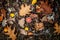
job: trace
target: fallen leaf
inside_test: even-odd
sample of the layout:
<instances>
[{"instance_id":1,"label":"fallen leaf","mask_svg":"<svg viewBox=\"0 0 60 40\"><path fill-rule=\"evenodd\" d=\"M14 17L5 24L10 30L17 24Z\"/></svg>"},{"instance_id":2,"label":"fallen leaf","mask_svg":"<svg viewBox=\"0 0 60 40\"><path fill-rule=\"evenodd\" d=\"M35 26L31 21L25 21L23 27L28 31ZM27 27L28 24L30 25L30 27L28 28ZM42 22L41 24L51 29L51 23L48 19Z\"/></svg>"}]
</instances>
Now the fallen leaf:
<instances>
[{"instance_id":1,"label":"fallen leaf","mask_svg":"<svg viewBox=\"0 0 60 40\"><path fill-rule=\"evenodd\" d=\"M31 14L28 12L32 11L30 9L30 5L24 4L23 4L22 3L21 8L19 11L19 15L21 16L25 16L27 14ZM24 7L24 5L25 5L25 6Z\"/></svg>"}]
</instances>

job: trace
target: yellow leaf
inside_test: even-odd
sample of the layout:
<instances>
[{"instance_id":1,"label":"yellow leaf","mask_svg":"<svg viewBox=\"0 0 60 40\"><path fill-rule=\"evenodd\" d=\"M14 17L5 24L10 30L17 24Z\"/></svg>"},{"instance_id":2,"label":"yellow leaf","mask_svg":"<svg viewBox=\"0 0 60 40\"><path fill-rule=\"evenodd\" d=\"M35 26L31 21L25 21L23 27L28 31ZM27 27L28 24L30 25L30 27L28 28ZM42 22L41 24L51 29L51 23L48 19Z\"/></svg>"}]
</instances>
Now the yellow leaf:
<instances>
[{"instance_id":1,"label":"yellow leaf","mask_svg":"<svg viewBox=\"0 0 60 40\"><path fill-rule=\"evenodd\" d=\"M16 15L14 13L10 13L10 17L14 17Z\"/></svg>"},{"instance_id":2,"label":"yellow leaf","mask_svg":"<svg viewBox=\"0 0 60 40\"><path fill-rule=\"evenodd\" d=\"M33 6L37 1L38 0L33 0L32 3Z\"/></svg>"},{"instance_id":3,"label":"yellow leaf","mask_svg":"<svg viewBox=\"0 0 60 40\"><path fill-rule=\"evenodd\" d=\"M27 32L29 28L27 27L25 27L25 29Z\"/></svg>"}]
</instances>

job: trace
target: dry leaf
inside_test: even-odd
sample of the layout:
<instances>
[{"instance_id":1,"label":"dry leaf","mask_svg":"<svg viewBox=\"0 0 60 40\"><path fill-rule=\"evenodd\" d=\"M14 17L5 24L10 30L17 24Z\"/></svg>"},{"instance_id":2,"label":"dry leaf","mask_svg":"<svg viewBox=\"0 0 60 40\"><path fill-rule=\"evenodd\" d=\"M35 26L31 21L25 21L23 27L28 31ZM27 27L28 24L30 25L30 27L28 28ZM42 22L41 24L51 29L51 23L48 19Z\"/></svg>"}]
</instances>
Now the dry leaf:
<instances>
[{"instance_id":1,"label":"dry leaf","mask_svg":"<svg viewBox=\"0 0 60 40\"><path fill-rule=\"evenodd\" d=\"M55 27L53 28L57 29L53 32L56 33L60 34L60 26L56 23L55 22Z\"/></svg>"},{"instance_id":2,"label":"dry leaf","mask_svg":"<svg viewBox=\"0 0 60 40\"><path fill-rule=\"evenodd\" d=\"M24 35L27 35L27 31L23 30L25 29L20 29L20 33Z\"/></svg>"},{"instance_id":3,"label":"dry leaf","mask_svg":"<svg viewBox=\"0 0 60 40\"><path fill-rule=\"evenodd\" d=\"M31 14L30 16L33 20L33 18L37 18L39 16L36 14Z\"/></svg>"},{"instance_id":4,"label":"dry leaf","mask_svg":"<svg viewBox=\"0 0 60 40\"><path fill-rule=\"evenodd\" d=\"M32 11L30 9L30 5L25 4L25 7L24 4L23 5L22 3L21 8L19 11L19 15L21 16L25 16L27 14L31 14L28 12Z\"/></svg>"},{"instance_id":5,"label":"dry leaf","mask_svg":"<svg viewBox=\"0 0 60 40\"><path fill-rule=\"evenodd\" d=\"M38 30L42 30L44 28L44 24L42 23L35 23L35 29Z\"/></svg>"},{"instance_id":6,"label":"dry leaf","mask_svg":"<svg viewBox=\"0 0 60 40\"><path fill-rule=\"evenodd\" d=\"M23 17L22 19L18 21L18 23L23 29L24 27L25 19Z\"/></svg>"},{"instance_id":7,"label":"dry leaf","mask_svg":"<svg viewBox=\"0 0 60 40\"><path fill-rule=\"evenodd\" d=\"M41 20L42 22L47 21L48 21L47 16L44 16Z\"/></svg>"},{"instance_id":8,"label":"dry leaf","mask_svg":"<svg viewBox=\"0 0 60 40\"><path fill-rule=\"evenodd\" d=\"M4 34L11 36L9 37L13 39L11 40L15 40L16 39L16 35L14 34L15 28L15 26L13 30L11 29L11 25L9 28L7 25L8 31L8 32Z\"/></svg>"},{"instance_id":9,"label":"dry leaf","mask_svg":"<svg viewBox=\"0 0 60 40\"><path fill-rule=\"evenodd\" d=\"M48 1L45 2L41 1L41 5L40 6L44 9L44 13L48 14L52 13L52 9L50 5L48 5Z\"/></svg>"},{"instance_id":10,"label":"dry leaf","mask_svg":"<svg viewBox=\"0 0 60 40\"><path fill-rule=\"evenodd\" d=\"M1 15L0 18L0 22L3 21L3 14L0 14Z\"/></svg>"},{"instance_id":11,"label":"dry leaf","mask_svg":"<svg viewBox=\"0 0 60 40\"><path fill-rule=\"evenodd\" d=\"M6 10L5 9L1 9L1 13L2 13L5 19L6 16Z\"/></svg>"},{"instance_id":12,"label":"dry leaf","mask_svg":"<svg viewBox=\"0 0 60 40\"><path fill-rule=\"evenodd\" d=\"M28 32L28 35L33 35L33 33L32 32Z\"/></svg>"},{"instance_id":13,"label":"dry leaf","mask_svg":"<svg viewBox=\"0 0 60 40\"><path fill-rule=\"evenodd\" d=\"M3 16L5 19L6 15L6 10L2 8L0 11L0 22L3 21Z\"/></svg>"}]
</instances>

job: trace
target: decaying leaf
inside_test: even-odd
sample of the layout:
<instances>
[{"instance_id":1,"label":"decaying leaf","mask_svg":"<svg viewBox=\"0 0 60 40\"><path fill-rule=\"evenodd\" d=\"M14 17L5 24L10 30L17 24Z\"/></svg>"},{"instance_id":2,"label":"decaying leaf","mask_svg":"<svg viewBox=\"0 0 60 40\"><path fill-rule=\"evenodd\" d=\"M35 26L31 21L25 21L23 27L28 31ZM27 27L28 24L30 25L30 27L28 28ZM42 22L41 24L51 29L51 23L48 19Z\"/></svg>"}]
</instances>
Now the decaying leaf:
<instances>
[{"instance_id":1,"label":"decaying leaf","mask_svg":"<svg viewBox=\"0 0 60 40\"><path fill-rule=\"evenodd\" d=\"M22 3L21 8L19 11L19 15L21 16L25 16L27 14L31 14L28 12L32 11L30 9L30 5L25 4L25 7L24 4L23 5Z\"/></svg>"},{"instance_id":2,"label":"decaying leaf","mask_svg":"<svg viewBox=\"0 0 60 40\"><path fill-rule=\"evenodd\" d=\"M0 22L3 21L3 14L0 14L1 15L0 18Z\"/></svg>"},{"instance_id":3,"label":"decaying leaf","mask_svg":"<svg viewBox=\"0 0 60 40\"><path fill-rule=\"evenodd\" d=\"M47 16L44 16L41 20L42 22L47 21L48 21Z\"/></svg>"},{"instance_id":4,"label":"decaying leaf","mask_svg":"<svg viewBox=\"0 0 60 40\"><path fill-rule=\"evenodd\" d=\"M0 22L3 21L3 16L5 19L6 15L6 11L3 7L0 11Z\"/></svg>"},{"instance_id":5,"label":"decaying leaf","mask_svg":"<svg viewBox=\"0 0 60 40\"><path fill-rule=\"evenodd\" d=\"M21 20L20 19L18 23L23 29L24 27L25 19L23 18Z\"/></svg>"},{"instance_id":6,"label":"decaying leaf","mask_svg":"<svg viewBox=\"0 0 60 40\"><path fill-rule=\"evenodd\" d=\"M48 14L52 13L52 9L50 5L48 5L48 1L44 2L45 1L41 1L41 5L40 6L44 9L44 13Z\"/></svg>"},{"instance_id":7,"label":"decaying leaf","mask_svg":"<svg viewBox=\"0 0 60 40\"><path fill-rule=\"evenodd\" d=\"M1 10L2 15L3 13L4 19L6 16L6 11L3 7Z\"/></svg>"},{"instance_id":8,"label":"decaying leaf","mask_svg":"<svg viewBox=\"0 0 60 40\"><path fill-rule=\"evenodd\" d=\"M2 26L6 26L7 22L7 20L5 18L2 22Z\"/></svg>"},{"instance_id":9,"label":"decaying leaf","mask_svg":"<svg viewBox=\"0 0 60 40\"><path fill-rule=\"evenodd\" d=\"M33 18L37 18L39 16L35 14L31 14L30 16L33 20Z\"/></svg>"}]
</instances>

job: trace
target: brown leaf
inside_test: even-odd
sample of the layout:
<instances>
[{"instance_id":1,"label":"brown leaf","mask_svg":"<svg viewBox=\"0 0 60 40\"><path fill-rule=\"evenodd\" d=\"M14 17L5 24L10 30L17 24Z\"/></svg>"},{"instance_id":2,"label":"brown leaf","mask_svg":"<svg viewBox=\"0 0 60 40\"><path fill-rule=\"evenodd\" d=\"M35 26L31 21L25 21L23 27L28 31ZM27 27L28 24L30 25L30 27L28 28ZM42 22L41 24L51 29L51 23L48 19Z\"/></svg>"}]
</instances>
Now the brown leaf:
<instances>
[{"instance_id":1,"label":"brown leaf","mask_svg":"<svg viewBox=\"0 0 60 40\"><path fill-rule=\"evenodd\" d=\"M1 9L1 13L2 13L5 19L6 16L6 10L5 9Z\"/></svg>"},{"instance_id":2,"label":"brown leaf","mask_svg":"<svg viewBox=\"0 0 60 40\"><path fill-rule=\"evenodd\" d=\"M60 26L56 23L55 22L55 27L53 28L57 29L53 32L56 33L60 34Z\"/></svg>"},{"instance_id":3,"label":"brown leaf","mask_svg":"<svg viewBox=\"0 0 60 40\"><path fill-rule=\"evenodd\" d=\"M40 23L35 23L35 28L36 30L40 30L41 28L41 31L44 27L44 25L41 21Z\"/></svg>"},{"instance_id":4,"label":"brown leaf","mask_svg":"<svg viewBox=\"0 0 60 40\"><path fill-rule=\"evenodd\" d=\"M7 25L8 31L8 32L4 34L11 36L9 37L13 39L11 40L15 40L16 39L16 35L14 34L15 28L15 26L13 30L12 31L11 26L8 27Z\"/></svg>"},{"instance_id":5,"label":"brown leaf","mask_svg":"<svg viewBox=\"0 0 60 40\"><path fill-rule=\"evenodd\" d=\"M3 21L3 14L0 14L0 22Z\"/></svg>"},{"instance_id":6,"label":"brown leaf","mask_svg":"<svg viewBox=\"0 0 60 40\"><path fill-rule=\"evenodd\" d=\"M44 9L44 13L48 14L51 13L52 13L52 9L50 5L48 5L48 1L45 2L41 1L41 5L40 6Z\"/></svg>"}]
</instances>

